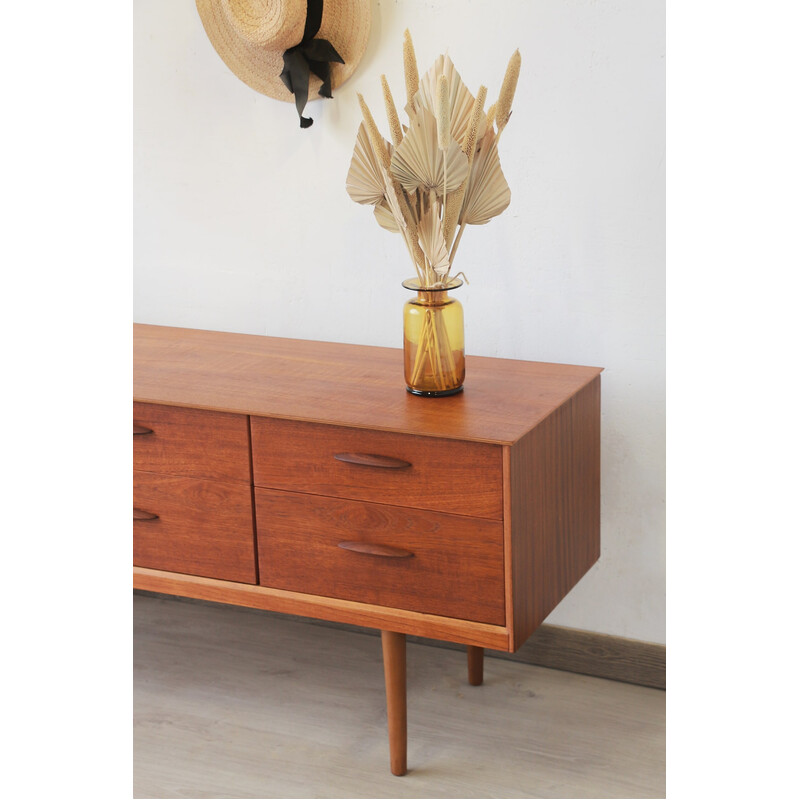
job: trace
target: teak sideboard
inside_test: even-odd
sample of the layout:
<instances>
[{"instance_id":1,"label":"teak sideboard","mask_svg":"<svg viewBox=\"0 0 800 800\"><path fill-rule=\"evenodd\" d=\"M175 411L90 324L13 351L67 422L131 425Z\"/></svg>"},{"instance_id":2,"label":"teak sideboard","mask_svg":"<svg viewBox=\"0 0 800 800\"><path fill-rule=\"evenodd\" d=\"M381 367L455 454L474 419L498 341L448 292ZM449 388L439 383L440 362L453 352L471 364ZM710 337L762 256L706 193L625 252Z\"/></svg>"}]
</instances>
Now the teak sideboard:
<instances>
[{"instance_id":1,"label":"teak sideboard","mask_svg":"<svg viewBox=\"0 0 800 800\"><path fill-rule=\"evenodd\" d=\"M134 588L381 629L386 687L391 771L398 776L406 772L406 634L467 644L469 683L482 683L484 648L515 652L600 556L600 368L468 356L465 392L446 398L420 398L404 391L402 350L134 324L133 501Z\"/></svg>"}]
</instances>

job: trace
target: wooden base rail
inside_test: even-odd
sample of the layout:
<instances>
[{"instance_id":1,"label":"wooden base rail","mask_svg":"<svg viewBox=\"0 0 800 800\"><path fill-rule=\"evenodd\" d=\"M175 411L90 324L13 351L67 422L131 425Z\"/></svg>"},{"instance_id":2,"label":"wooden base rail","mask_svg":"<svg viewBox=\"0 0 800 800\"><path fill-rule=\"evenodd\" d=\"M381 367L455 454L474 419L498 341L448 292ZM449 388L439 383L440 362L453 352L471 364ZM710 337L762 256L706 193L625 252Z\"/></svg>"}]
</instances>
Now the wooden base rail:
<instances>
[{"instance_id":1,"label":"wooden base rail","mask_svg":"<svg viewBox=\"0 0 800 800\"><path fill-rule=\"evenodd\" d=\"M547 624L543 624L520 649L513 653L498 649L489 649L486 656L624 682L659 689L666 690L666 646L661 644ZM362 626L296 615L282 615L291 619L308 624L352 630L368 635L377 635L378 631ZM406 638L409 642L450 649L460 649L464 646L456 642L443 641L412 635ZM174 595L157 593L166 598L177 599ZM189 596L183 600L194 601ZM472 646L467 645L468 655Z\"/></svg>"},{"instance_id":2,"label":"wooden base rail","mask_svg":"<svg viewBox=\"0 0 800 800\"><path fill-rule=\"evenodd\" d=\"M140 567L133 567L134 589L283 613L308 618L390 630L400 633L420 635L435 639L508 651L509 641L508 630L499 626L331 598L307 595L300 593L189 575L183 575Z\"/></svg>"}]
</instances>

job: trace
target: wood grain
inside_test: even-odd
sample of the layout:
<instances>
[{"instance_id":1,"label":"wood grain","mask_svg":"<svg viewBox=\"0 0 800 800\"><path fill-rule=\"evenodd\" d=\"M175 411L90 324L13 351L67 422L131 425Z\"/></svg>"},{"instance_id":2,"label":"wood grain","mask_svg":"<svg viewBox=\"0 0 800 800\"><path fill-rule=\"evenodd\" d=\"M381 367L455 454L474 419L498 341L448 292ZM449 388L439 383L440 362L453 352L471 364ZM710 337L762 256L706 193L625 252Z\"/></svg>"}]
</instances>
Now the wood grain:
<instances>
[{"instance_id":1,"label":"wood grain","mask_svg":"<svg viewBox=\"0 0 800 800\"><path fill-rule=\"evenodd\" d=\"M422 636L430 638L503 650L508 648L509 634L503 627L397 609L244 584L140 567L133 567L133 585L136 589L295 615L333 622L344 623Z\"/></svg>"},{"instance_id":2,"label":"wood grain","mask_svg":"<svg viewBox=\"0 0 800 800\"><path fill-rule=\"evenodd\" d=\"M437 400L415 397L403 391L401 350L136 325L134 333L134 586L143 589L375 628L382 630L393 773L405 773L405 634L467 644L470 683L482 681L483 648L516 650L599 556L599 368L469 357L465 393Z\"/></svg>"},{"instance_id":3,"label":"wood grain","mask_svg":"<svg viewBox=\"0 0 800 800\"><path fill-rule=\"evenodd\" d=\"M183 476L246 483L250 483L250 461L247 416L134 402L133 407L133 469ZM152 433L135 435L137 427L141 430L150 429Z\"/></svg>"},{"instance_id":4,"label":"wood grain","mask_svg":"<svg viewBox=\"0 0 800 800\"><path fill-rule=\"evenodd\" d=\"M600 379L598 375L592 382L559 408L510 449L510 517L509 524L513 609L512 650L517 650L600 556Z\"/></svg>"},{"instance_id":5,"label":"wood grain","mask_svg":"<svg viewBox=\"0 0 800 800\"><path fill-rule=\"evenodd\" d=\"M512 444L601 372L597 368L468 356L465 388L462 394L443 398L423 398L410 395L404 387L402 350L136 324L134 328L134 399L139 401L380 430L499 444Z\"/></svg>"},{"instance_id":6,"label":"wood grain","mask_svg":"<svg viewBox=\"0 0 800 800\"><path fill-rule=\"evenodd\" d=\"M250 485L226 483L145 472L134 471L133 480L133 559L135 565L249 583L257 582Z\"/></svg>"},{"instance_id":7,"label":"wood grain","mask_svg":"<svg viewBox=\"0 0 800 800\"><path fill-rule=\"evenodd\" d=\"M390 755L390 768L393 775L402 776L407 773L407 708L406 685L406 635L388 631L381 631L386 697L387 721Z\"/></svg>"},{"instance_id":8,"label":"wood grain","mask_svg":"<svg viewBox=\"0 0 800 800\"><path fill-rule=\"evenodd\" d=\"M342 427L254 417L251 422L252 433L254 482L256 486L348 498L497 519L502 519L502 450L499 446ZM344 462L335 456L348 451L396 459L411 464L406 469L392 469Z\"/></svg>"},{"instance_id":9,"label":"wood grain","mask_svg":"<svg viewBox=\"0 0 800 800\"><path fill-rule=\"evenodd\" d=\"M470 685L477 686L482 685L484 672L484 649L479 647L467 646L468 678Z\"/></svg>"},{"instance_id":10,"label":"wood grain","mask_svg":"<svg viewBox=\"0 0 800 800\"><path fill-rule=\"evenodd\" d=\"M260 584L275 588L499 625L504 625L503 531L501 522L369 503L255 488ZM380 558L339 548L341 541L359 541L399 548L414 554L409 558Z\"/></svg>"},{"instance_id":11,"label":"wood grain","mask_svg":"<svg viewBox=\"0 0 800 800\"><path fill-rule=\"evenodd\" d=\"M511 522L512 518L511 487L511 447L504 445L502 457L503 479L503 515L504 537L504 566L506 626L510 633L510 643L513 647L513 635L515 618L513 588L513 580L514 572L512 556L512 531Z\"/></svg>"}]
</instances>

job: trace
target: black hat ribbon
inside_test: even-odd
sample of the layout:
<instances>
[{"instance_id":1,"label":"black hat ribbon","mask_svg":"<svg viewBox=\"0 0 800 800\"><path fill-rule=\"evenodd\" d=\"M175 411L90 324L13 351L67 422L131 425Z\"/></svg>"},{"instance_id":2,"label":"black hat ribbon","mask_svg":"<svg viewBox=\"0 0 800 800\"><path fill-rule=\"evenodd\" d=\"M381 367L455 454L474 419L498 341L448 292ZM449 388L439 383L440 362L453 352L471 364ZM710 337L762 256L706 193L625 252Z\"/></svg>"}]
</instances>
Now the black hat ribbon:
<instances>
[{"instance_id":1,"label":"black hat ribbon","mask_svg":"<svg viewBox=\"0 0 800 800\"><path fill-rule=\"evenodd\" d=\"M287 89L294 95L301 128L309 128L313 123L313 119L301 116L308 100L310 72L313 73L323 81L318 93L323 97L331 98L331 71L330 62L346 63L330 42L324 39L314 39L321 25L323 9L323 0L307 0L307 15L303 37L300 43L286 50L283 55L284 67L280 77Z\"/></svg>"}]
</instances>

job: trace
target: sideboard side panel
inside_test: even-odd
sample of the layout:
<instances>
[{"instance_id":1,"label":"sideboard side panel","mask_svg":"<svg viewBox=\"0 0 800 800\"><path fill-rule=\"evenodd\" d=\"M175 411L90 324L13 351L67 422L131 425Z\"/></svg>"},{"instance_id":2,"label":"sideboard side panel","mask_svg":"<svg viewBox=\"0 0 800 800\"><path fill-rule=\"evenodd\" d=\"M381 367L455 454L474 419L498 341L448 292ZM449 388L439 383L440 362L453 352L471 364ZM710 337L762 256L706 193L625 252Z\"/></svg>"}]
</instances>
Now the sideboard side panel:
<instances>
[{"instance_id":1,"label":"sideboard side panel","mask_svg":"<svg viewBox=\"0 0 800 800\"><path fill-rule=\"evenodd\" d=\"M511 650L516 651L596 561L600 555L600 379L599 375L512 446L510 453L510 535L513 624Z\"/></svg>"}]
</instances>

